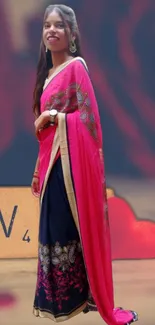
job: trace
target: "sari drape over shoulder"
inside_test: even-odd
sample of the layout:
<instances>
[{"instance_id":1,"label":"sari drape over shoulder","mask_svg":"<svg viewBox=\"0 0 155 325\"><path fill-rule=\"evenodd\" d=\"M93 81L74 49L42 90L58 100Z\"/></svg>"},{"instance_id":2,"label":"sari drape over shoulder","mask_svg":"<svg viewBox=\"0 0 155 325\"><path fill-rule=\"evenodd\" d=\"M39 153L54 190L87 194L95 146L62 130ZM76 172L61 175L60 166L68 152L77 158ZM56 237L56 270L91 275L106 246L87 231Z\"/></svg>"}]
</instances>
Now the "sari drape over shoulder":
<instances>
[{"instance_id":1,"label":"sari drape over shoulder","mask_svg":"<svg viewBox=\"0 0 155 325\"><path fill-rule=\"evenodd\" d=\"M78 230L82 245L83 255L90 289L98 310L101 316L108 325L121 325L129 323L133 321L133 313L119 308L114 308L114 300L110 241L110 231L109 227L104 166L104 159L102 149L102 134L98 109L94 92L87 68L86 64L82 58L76 58L61 66L57 72L50 78L46 81L41 100L41 111L54 108L59 111L58 118L58 126L51 126L41 131L39 136L40 148L39 154L40 164L40 180L41 202L42 202L50 173L58 157L61 156L62 167L66 191L69 203L76 226Z\"/></svg>"}]
</instances>

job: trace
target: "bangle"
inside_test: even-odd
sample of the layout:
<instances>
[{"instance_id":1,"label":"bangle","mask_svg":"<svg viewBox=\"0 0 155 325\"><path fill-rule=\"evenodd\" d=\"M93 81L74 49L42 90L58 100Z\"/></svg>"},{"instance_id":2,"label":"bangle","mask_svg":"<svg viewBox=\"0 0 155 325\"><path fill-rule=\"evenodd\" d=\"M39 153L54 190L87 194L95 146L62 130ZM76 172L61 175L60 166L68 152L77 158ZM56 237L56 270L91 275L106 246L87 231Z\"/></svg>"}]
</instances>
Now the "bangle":
<instances>
[{"instance_id":1,"label":"bangle","mask_svg":"<svg viewBox=\"0 0 155 325\"><path fill-rule=\"evenodd\" d=\"M34 174L33 177L34 178L40 179L39 178L39 176Z\"/></svg>"}]
</instances>

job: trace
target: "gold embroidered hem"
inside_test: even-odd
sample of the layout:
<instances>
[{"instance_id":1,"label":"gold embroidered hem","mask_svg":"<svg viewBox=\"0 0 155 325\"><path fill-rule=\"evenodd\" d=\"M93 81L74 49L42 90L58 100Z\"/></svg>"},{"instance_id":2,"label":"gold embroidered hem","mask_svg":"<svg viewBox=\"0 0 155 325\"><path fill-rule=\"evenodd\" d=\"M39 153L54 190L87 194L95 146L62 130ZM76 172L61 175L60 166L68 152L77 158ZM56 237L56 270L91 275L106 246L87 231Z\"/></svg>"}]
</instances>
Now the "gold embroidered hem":
<instances>
[{"instance_id":1,"label":"gold embroidered hem","mask_svg":"<svg viewBox=\"0 0 155 325\"><path fill-rule=\"evenodd\" d=\"M68 315L61 315L57 317L55 317L48 311L42 311L34 307L33 312L34 316L37 317L44 318L48 318L55 322L61 322L66 321L70 319L75 316L76 316L82 312L83 312L87 305L87 302L86 302L81 306L77 308L77 309L73 311Z\"/></svg>"},{"instance_id":2,"label":"gold embroidered hem","mask_svg":"<svg viewBox=\"0 0 155 325\"><path fill-rule=\"evenodd\" d=\"M51 152L49 165L46 173L44 182L40 198L41 200L41 204L43 199L43 198L46 187L50 173L51 172L54 161L59 148L59 141L58 130L57 128L55 135L53 143Z\"/></svg>"},{"instance_id":3,"label":"gold embroidered hem","mask_svg":"<svg viewBox=\"0 0 155 325\"><path fill-rule=\"evenodd\" d=\"M66 62L65 62L59 66L56 70L50 77L46 79L44 85L43 90L43 92L46 88L55 77L69 65L73 62L79 60L83 63L86 69L88 70L88 68L86 64L86 63L82 57L77 57L73 58L70 60Z\"/></svg>"},{"instance_id":4,"label":"gold embroidered hem","mask_svg":"<svg viewBox=\"0 0 155 325\"><path fill-rule=\"evenodd\" d=\"M60 146L61 156L62 166L66 191L68 199L72 213L74 220L74 221L80 236L80 230L79 226L78 213L77 208L75 195L73 187L70 165L69 152L67 140L66 118L65 114L61 113L59 113L58 123L59 131Z\"/></svg>"},{"instance_id":5,"label":"gold embroidered hem","mask_svg":"<svg viewBox=\"0 0 155 325\"><path fill-rule=\"evenodd\" d=\"M47 184L53 165L55 158L59 148L60 146L62 165L66 190L71 209L73 215L74 221L78 230L80 236L80 234L78 217L78 213L77 209L75 196L72 182L70 166L67 140L66 119L65 121L66 118L64 113L59 113L58 120L58 125L54 139L52 147L49 165L46 173L44 182L41 194L41 204L43 199L43 198Z\"/></svg>"}]
</instances>

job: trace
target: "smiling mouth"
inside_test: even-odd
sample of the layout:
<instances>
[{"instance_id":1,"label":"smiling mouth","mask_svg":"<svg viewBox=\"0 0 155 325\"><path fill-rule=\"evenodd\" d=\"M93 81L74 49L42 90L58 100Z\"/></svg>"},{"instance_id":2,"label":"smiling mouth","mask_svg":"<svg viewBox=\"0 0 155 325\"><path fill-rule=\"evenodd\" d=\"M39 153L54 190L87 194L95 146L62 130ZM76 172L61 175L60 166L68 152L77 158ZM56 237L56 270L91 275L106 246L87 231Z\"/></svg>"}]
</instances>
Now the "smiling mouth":
<instances>
[{"instance_id":1,"label":"smiling mouth","mask_svg":"<svg viewBox=\"0 0 155 325\"><path fill-rule=\"evenodd\" d=\"M47 38L48 42L50 40L59 40L59 38L55 36L48 36Z\"/></svg>"}]
</instances>

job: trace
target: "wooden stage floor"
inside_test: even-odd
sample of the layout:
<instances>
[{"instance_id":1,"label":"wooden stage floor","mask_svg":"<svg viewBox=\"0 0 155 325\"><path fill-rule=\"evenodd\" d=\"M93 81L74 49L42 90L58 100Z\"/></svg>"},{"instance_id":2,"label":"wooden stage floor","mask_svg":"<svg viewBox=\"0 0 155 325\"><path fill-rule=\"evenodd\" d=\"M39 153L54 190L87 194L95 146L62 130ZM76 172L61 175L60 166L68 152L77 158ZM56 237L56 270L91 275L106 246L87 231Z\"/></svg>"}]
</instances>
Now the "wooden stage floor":
<instances>
[{"instance_id":1,"label":"wooden stage floor","mask_svg":"<svg viewBox=\"0 0 155 325\"><path fill-rule=\"evenodd\" d=\"M155 325L155 260L141 260L139 261L115 261L113 264L115 291L115 305L136 310L139 314L139 321L137 325ZM32 308L36 279L36 268L37 260L0 260L0 292L5 291L9 291L14 294L17 300L16 303L13 307L2 309L0 311L0 325L34 325L38 324L47 325L51 323L51 321L47 319L37 319L32 314ZM78 316L66 322L66 325L99 325L104 324L98 313L90 313L86 315L81 314Z\"/></svg>"}]
</instances>

